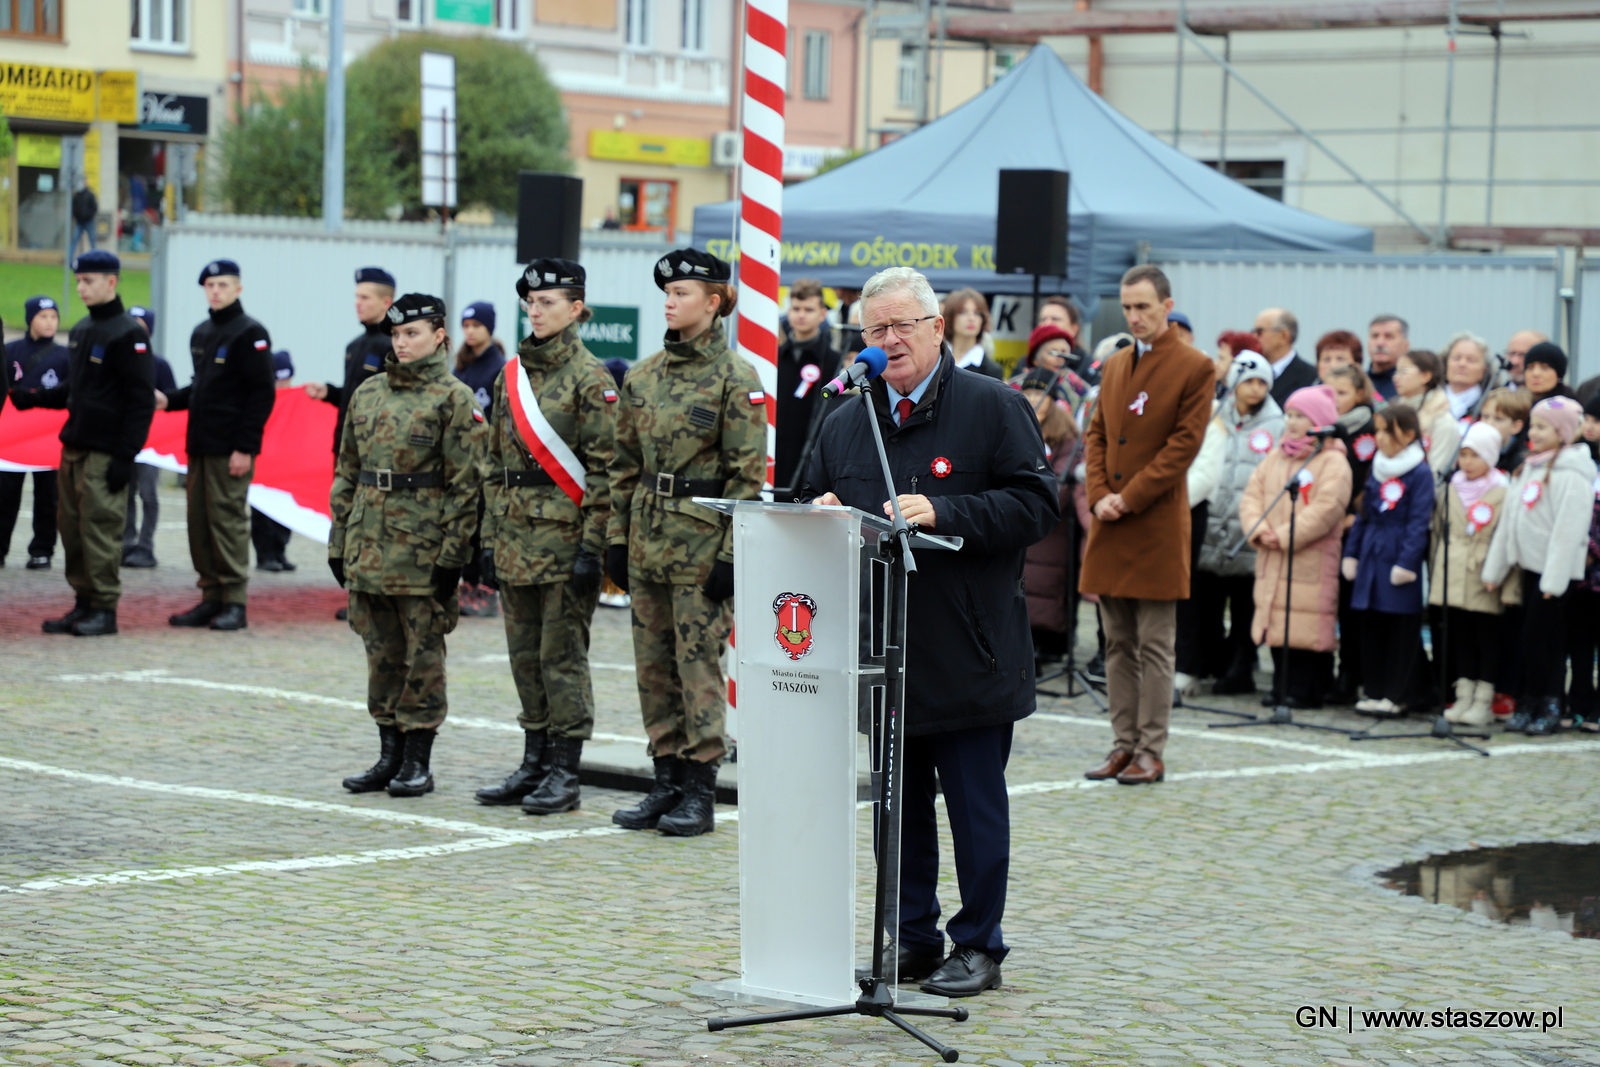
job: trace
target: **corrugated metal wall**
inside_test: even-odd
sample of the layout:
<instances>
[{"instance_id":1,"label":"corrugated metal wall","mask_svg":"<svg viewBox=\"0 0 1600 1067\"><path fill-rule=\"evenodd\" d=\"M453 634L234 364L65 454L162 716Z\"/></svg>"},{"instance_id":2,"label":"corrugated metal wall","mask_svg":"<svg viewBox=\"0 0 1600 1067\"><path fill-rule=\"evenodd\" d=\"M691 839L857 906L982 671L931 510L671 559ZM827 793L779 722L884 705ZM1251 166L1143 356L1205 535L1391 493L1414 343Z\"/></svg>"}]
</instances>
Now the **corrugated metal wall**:
<instances>
[{"instance_id":1,"label":"corrugated metal wall","mask_svg":"<svg viewBox=\"0 0 1600 1067\"><path fill-rule=\"evenodd\" d=\"M1191 316L1199 345L1211 351L1215 337L1225 329L1249 330L1261 309L1278 306L1291 310L1300 322L1299 351L1311 359L1317 338L1331 329L1348 329L1365 341L1367 324L1376 313L1395 313L1409 321L1412 346L1439 350L1453 333L1467 329L1485 338L1497 353L1515 331L1531 327L1558 336L1557 257L1479 256L1331 256L1303 254L1207 253L1153 250L1148 257L1171 278L1177 308Z\"/></svg>"},{"instance_id":2,"label":"corrugated metal wall","mask_svg":"<svg viewBox=\"0 0 1600 1067\"><path fill-rule=\"evenodd\" d=\"M291 351L299 380L343 380L343 346L360 331L353 309L353 272L361 266L380 265L395 275L401 291L423 291L449 299L455 309L479 299L496 305L498 335L509 344L514 341L517 306L514 232L508 227L460 227L455 231L453 292L446 274L446 242L436 225L350 221L340 233L328 233L316 219L191 215L188 221L165 227L164 240L152 262L152 302L158 315L156 345L171 361L180 382L186 381L191 369L186 349L190 332L208 311L197 279L204 264L215 258L232 258L241 265L246 310L269 328L275 348ZM641 356L651 353L662 330L661 294L652 281L653 264L669 246L657 239L601 233L585 234L582 249L590 303L640 308ZM460 336L452 321L453 340Z\"/></svg>"}]
</instances>

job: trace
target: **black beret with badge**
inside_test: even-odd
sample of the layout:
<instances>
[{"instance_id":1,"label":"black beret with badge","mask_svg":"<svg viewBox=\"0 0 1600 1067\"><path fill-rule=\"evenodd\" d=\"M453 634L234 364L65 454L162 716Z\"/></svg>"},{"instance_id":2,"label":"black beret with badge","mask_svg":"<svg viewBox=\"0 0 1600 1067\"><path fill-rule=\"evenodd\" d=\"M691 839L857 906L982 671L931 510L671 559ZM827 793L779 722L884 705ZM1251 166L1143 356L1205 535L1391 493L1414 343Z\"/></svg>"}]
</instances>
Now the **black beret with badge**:
<instances>
[{"instance_id":1,"label":"black beret with badge","mask_svg":"<svg viewBox=\"0 0 1600 1067\"><path fill-rule=\"evenodd\" d=\"M531 292L555 289L580 288L585 287L586 273L583 267L574 261L558 258L540 258L530 262L516 284L518 296L525 299Z\"/></svg>"},{"instance_id":2,"label":"black beret with badge","mask_svg":"<svg viewBox=\"0 0 1600 1067\"><path fill-rule=\"evenodd\" d=\"M95 249L77 256L72 265L73 274L86 273L120 274L120 260L114 253L101 249Z\"/></svg>"},{"instance_id":3,"label":"black beret with badge","mask_svg":"<svg viewBox=\"0 0 1600 1067\"><path fill-rule=\"evenodd\" d=\"M357 284L368 283L380 284L392 289L396 287L396 282L392 274L379 267L365 267L359 269L355 272L354 279Z\"/></svg>"},{"instance_id":4,"label":"black beret with badge","mask_svg":"<svg viewBox=\"0 0 1600 1067\"><path fill-rule=\"evenodd\" d=\"M673 281L694 280L717 283L725 283L731 281L732 271L728 263L706 252L690 247L669 252L657 262L654 273L654 281L663 290Z\"/></svg>"},{"instance_id":5,"label":"black beret with badge","mask_svg":"<svg viewBox=\"0 0 1600 1067\"><path fill-rule=\"evenodd\" d=\"M385 316L386 332L392 333L393 328L409 322L445 318L446 308L444 301L437 297L418 293L407 293L394 301L388 309Z\"/></svg>"},{"instance_id":6,"label":"black beret with badge","mask_svg":"<svg viewBox=\"0 0 1600 1067\"><path fill-rule=\"evenodd\" d=\"M204 285L206 281L215 277L228 276L241 277L241 270L238 264L230 259L218 259L208 263L202 268L197 284Z\"/></svg>"}]
</instances>

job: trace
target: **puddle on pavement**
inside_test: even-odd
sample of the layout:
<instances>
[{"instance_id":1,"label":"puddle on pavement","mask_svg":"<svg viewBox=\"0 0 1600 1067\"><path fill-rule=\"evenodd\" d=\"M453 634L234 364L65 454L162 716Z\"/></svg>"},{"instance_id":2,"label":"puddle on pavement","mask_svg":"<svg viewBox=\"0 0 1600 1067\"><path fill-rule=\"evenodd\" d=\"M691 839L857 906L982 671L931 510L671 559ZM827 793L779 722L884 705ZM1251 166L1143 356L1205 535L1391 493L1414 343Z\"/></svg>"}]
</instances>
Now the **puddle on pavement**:
<instances>
[{"instance_id":1,"label":"puddle on pavement","mask_svg":"<svg viewBox=\"0 0 1600 1067\"><path fill-rule=\"evenodd\" d=\"M1530 843L1502 848L1480 848L1437 855L1379 873L1378 877L1390 888L1433 902L1450 905L1500 922L1566 931L1576 937L1600 938L1600 844Z\"/></svg>"}]
</instances>

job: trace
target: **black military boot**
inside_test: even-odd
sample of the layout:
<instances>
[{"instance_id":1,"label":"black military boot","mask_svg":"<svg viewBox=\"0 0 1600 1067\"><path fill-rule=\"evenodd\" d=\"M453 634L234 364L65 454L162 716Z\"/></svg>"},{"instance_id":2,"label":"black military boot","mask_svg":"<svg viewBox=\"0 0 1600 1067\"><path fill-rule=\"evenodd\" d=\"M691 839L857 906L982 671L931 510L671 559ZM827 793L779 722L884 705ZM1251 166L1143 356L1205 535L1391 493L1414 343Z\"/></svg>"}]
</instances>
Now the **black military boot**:
<instances>
[{"instance_id":1,"label":"black military boot","mask_svg":"<svg viewBox=\"0 0 1600 1067\"><path fill-rule=\"evenodd\" d=\"M546 731L524 731L525 746L523 760L520 766L498 786L491 786L476 791L475 797L479 803L492 805L517 803L537 788L547 772L547 768L544 762L547 742Z\"/></svg>"},{"instance_id":2,"label":"black military boot","mask_svg":"<svg viewBox=\"0 0 1600 1067\"><path fill-rule=\"evenodd\" d=\"M117 618L115 609L99 609L91 608L73 624L70 631L74 636L89 637L118 634Z\"/></svg>"},{"instance_id":3,"label":"black military boot","mask_svg":"<svg viewBox=\"0 0 1600 1067\"><path fill-rule=\"evenodd\" d=\"M77 596L75 602L75 606L61 618L46 620L42 623L42 632L49 634L70 634L74 624L91 610L88 596Z\"/></svg>"},{"instance_id":4,"label":"black military boot","mask_svg":"<svg viewBox=\"0 0 1600 1067\"><path fill-rule=\"evenodd\" d=\"M210 621L209 628L218 631L236 631L248 628L246 608L243 604L227 603Z\"/></svg>"},{"instance_id":5,"label":"black military boot","mask_svg":"<svg viewBox=\"0 0 1600 1067\"><path fill-rule=\"evenodd\" d=\"M704 762L687 760L684 769L683 800L671 812L661 817L656 828L666 836L695 836L714 831L714 792L719 761Z\"/></svg>"},{"instance_id":6,"label":"black military boot","mask_svg":"<svg viewBox=\"0 0 1600 1067\"><path fill-rule=\"evenodd\" d=\"M436 735L436 729L406 731L403 735L403 756L400 769L388 785L388 793L393 797L412 797L421 796L434 790L435 782L430 770L431 749Z\"/></svg>"},{"instance_id":7,"label":"black military boot","mask_svg":"<svg viewBox=\"0 0 1600 1067\"><path fill-rule=\"evenodd\" d=\"M1545 697L1539 704L1525 730L1527 736L1548 736L1561 732L1560 720L1562 712L1562 697Z\"/></svg>"},{"instance_id":8,"label":"black military boot","mask_svg":"<svg viewBox=\"0 0 1600 1067\"><path fill-rule=\"evenodd\" d=\"M389 725L379 725L381 750L378 761L370 768L361 774L345 778L341 785L348 790L356 793L383 790L400 769L402 748L401 733L397 726Z\"/></svg>"},{"instance_id":9,"label":"black military boot","mask_svg":"<svg viewBox=\"0 0 1600 1067\"><path fill-rule=\"evenodd\" d=\"M683 761L674 756L659 756L653 758L654 772L654 784L652 789L635 807L615 811L611 819L615 825L634 830L655 829L661 816L675 808L679 803L682 796L679 784L682 780Z\"/></svg>"},{"instance_id":10,"label":"black military boot","mask_svg":"<svg viewBox=\"0 0 1600 1067\"><path fill-rule=\"evenodd\" d=\"M548 747L548 773L536 789L523 800L522 809L526 814L545 815L571 811L580 808L579 764L584 740L575 738L551 737Z\"/></svg>"},{"instance_id":11,"label":"black military boot","mask_svg":"<svg viewBox=\"0 0 1600 1067\"><path fill-rule=\"evenodd\" d=\"M220 602L204 600L187 611L169 616L169 624L175 627L201 628L206 626L221 613L225 606Z\"/></svg>"}]
</instances>

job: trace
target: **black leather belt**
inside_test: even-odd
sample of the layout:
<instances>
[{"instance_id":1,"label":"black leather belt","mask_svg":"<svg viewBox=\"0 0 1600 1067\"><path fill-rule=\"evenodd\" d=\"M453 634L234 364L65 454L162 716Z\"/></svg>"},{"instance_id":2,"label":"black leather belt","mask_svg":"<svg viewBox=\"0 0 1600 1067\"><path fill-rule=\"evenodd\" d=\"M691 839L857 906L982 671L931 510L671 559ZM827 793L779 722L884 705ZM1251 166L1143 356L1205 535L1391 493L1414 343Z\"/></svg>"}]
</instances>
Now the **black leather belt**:
<instances>
[{"instance_id":1,"label":"black leather belt","mask_svg":"<svg viewBox=\"0 0 1600 1067\"><path fill-rule=\"evenodd\" d=\"M444 473L438 470L412 473L396 472L388 469L362 470L359 475L359 484L375 486L381 491L404 490L433 487L442 487L444 483Z\"/></svg>"},{"instance_id":2,"label":"black leather belt","mask_svg":"<svg viewBox=\"0 0 1600 1067\"><path fill-rule=\"evenodd\" d=\"M644 484L652 489L657 495L665 497L721 497L724 490L725 480L711 479L695 479L664 473L647 473L643 475Z\"/></svg>"},{"instance_id":3,"label":"black leather belt","mask_svg":"<svg viewBox=\"0 0 1600 1067\"><path fill-rule=\"evenodd\" d=\"M553 478L546 471L541 468L518 470L502 468L503 484L507 487L543 486L556 484Z\"/></svg>"}]
</instances>

